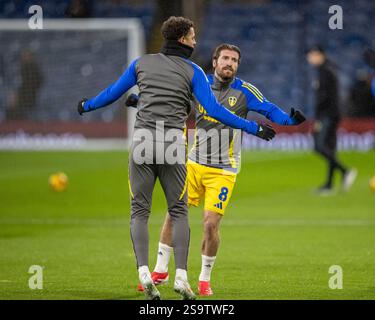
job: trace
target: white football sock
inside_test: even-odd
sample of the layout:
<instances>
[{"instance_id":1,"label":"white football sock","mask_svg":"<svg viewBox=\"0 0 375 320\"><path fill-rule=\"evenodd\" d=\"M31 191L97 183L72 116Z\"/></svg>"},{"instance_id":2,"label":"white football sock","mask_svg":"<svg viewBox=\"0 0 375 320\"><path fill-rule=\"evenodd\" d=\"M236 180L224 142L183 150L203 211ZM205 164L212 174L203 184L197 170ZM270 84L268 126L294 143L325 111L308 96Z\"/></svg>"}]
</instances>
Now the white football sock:
<instances>
[{"instance_id":1,"label":"white football sock","mask_svg":"<svg viewBox=\"0 0 375 320\"><path fill-rule=\"evenodd\" d=\"M211 272L215 262L216 256L211 257L203 255L202 256L202 263L201 272L199 277L199 281L210 281Z\"/></svg>"},{"instance_id":2,"label":"white football sock","mask_svg":"<svg viewBox=\"0 0 375 320\"><path fill-rule=\"evenodd\" d=\"M144 265L145 266L140 266L138 269L139 275L139 279L142 284L150 282L152 282L151 275L150 271L149 270L148 266Z\"/></svg>"},{"instance_id":3,"label":"white football sock","mask_svg":"<svg viewBox=\"0 0 375 320\"><path fill-rule=\"evenodd\" d=\"M175 278L179 278L185 281L187 281L187 271L183 269L176 269L176 271Z\"/></svg>"},{"instance_id":4,"label":"white football sock","mask_svg":"<svg viewBox=\"0 0 375 320\"><path fill-rule=\"evenodd\" d=\"M168 266L170 258L170 256L174 248L167 245L160 242L159 241L159 246L158 250L157 261L156 265L154 269L155 272L164 273L168 271Z\"/></svg>"}]
</instances>

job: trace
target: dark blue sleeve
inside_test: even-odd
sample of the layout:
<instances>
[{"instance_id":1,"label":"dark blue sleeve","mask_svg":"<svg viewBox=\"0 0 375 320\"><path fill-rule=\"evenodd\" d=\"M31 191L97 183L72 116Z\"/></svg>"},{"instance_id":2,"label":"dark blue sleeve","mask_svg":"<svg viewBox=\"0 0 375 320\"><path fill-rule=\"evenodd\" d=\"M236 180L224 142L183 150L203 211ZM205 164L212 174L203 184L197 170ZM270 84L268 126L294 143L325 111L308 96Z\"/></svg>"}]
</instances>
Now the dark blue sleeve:
<instances>
[{"instance_id":1,"label":"dark blue sleeve","mask_svg":"<svg viewBox=\"0 0 375 320\"><path fill-rule=\"evenodd\" d=\"M249 83L243 82L241 85L241 90L245 95L247 99L247 107L249 111L254 111L264 116L271 121L280 125L292 125L294 124L292 120L288 114L284 112L281 108L267 100L257 88Z\"/></svg>"},{"instance_id":2,"label":"dark blue sleeve","mask_svg":"<svg viewBox=\"0 0 375 320\"><path fill-rule=\"evenodd\" d=\"M218 102L211 89L207 78L205 74L202 69L193 63L191 63L194 70L194 74L192 80L192 86L193 92L195 96L198 101L204 108L209 116L231 127L243 130L248 133L255 135L257 133L259 126L256 122L247 120L237 116L220 104Z\"/></svg>"},{"instance_id":3,"label":"dark blue sleeve","mask_svg":"<svg viewBox=\"0 0 375 320\"><path fill-rule=\"evenodd\" d=\"M112 103L118 99L127 91L136 84L137 80L136 71L136 65L138 58L131 63L119 79L104 90L95 97L86 101L83 106L85 111L89 111L104 107Z\"/></svg>"}]
</instances>

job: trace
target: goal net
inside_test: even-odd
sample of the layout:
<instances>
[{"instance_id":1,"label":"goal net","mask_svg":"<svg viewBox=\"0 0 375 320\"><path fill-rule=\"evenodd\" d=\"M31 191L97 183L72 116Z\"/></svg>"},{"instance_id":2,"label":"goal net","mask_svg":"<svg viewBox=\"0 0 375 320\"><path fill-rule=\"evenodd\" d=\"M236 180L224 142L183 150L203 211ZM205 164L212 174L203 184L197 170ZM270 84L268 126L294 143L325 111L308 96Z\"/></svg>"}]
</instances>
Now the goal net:
<instances>
[{"instance_id":1,"label":"goal net","mask_svg":"<svg viewBox=\"0 0 375 320\"><path fill-rule=\"evenodd\" d=\"M88 98L94 96L118 78L130 62L144 53L144 33L142 25L138 19L77 19L73 20L63 19L44 19L42 30L29 30L27 20L0 20L0 123L16 122L26 124L37 122L41 126L57 122L65 124L69 132L69 124L78 122L87 123L100 123L103 129L105 122L109 126L114 122L122 122L124 127L129 126L127 132L131 131L135 111L125 109L123 105L123 99L117 102L111 107L88 113L83 117L79 117L76 108L78 101L84 97ZM96 131L96 136L101 135Z\"/></svg>"}]
</instances>

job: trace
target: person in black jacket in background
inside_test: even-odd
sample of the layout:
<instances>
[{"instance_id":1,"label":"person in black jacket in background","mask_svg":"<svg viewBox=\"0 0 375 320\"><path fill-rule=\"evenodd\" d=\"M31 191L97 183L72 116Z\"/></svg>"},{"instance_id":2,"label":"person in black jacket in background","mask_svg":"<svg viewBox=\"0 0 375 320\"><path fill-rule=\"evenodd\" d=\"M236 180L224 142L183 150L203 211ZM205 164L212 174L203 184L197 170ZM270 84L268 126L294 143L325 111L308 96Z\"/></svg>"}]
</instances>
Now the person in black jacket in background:
<instances>
[{"instance_id":1,"label":"person in black jacket in background","mask_svg":"<svg viewBox=\"0 0 375 320\"><path fill-rule=\"evenodd\" d=\"M356 179L357 173L357 169L349 169L339 162L336 155L336 150L337 138L336 133L340 119L338 88L338 81L333 64L328 60L322 47L315 45L308 50L307 55L307 62L318 69L318 78L313 82L313 86L316 92L314 132L314 149L319 154L327 161L328 169L326 182L316 190L320 195L326 195L332 193L333 189L333 179L334 173L337 169L342 175L342 191L348 191Z\"/></svg>"}]
</instances>

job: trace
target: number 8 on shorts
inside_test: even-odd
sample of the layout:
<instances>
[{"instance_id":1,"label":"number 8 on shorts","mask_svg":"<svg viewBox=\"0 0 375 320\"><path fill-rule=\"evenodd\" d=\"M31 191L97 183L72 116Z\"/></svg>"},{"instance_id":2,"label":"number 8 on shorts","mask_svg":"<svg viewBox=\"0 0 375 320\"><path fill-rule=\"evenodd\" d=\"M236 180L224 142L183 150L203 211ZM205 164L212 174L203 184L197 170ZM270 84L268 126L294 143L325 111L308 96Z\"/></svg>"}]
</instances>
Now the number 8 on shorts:
<instances>
[{"instance_id":1,"label":"number 8 on shorts","mask_svg":"<svg viewBox=\"0 0 375 320\"><path fill-rule=\"evenodd\" d=\"M222 187L221 190L221 192L218 197L220 199L218 200L225 201L227 200L228 188L226 187Z\"/></svg>"}]
</instances>

